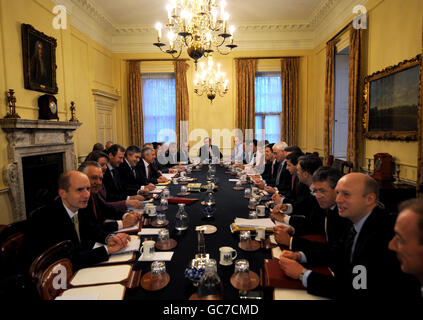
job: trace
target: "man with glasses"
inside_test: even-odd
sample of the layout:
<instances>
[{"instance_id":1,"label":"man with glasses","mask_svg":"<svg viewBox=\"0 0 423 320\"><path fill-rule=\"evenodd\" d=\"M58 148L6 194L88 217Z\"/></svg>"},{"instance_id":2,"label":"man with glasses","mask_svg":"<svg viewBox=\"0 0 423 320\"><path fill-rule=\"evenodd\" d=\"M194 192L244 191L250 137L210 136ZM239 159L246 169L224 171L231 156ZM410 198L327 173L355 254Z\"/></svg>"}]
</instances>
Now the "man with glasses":
<instances>
[{"instance_id":1,"label":"man with glasses","mask_svg":"<svg viewBox=\"0 0 423 320\"><path fill-rule=\"evenodd\" d=\"M307 220L301 223L293 217L286 216L285 222L291 224L291 227L283 226L275 226L275 238L278 243L288 246L290 250L295 251L289 256L301 263L307 263L315 265L325 265L328 261L329 248L339 241L342 236L351 225L350 221L339 216L336 204L336 193L335 188L338 181L342 176L340 171L331 167L321 167L313 174L312 193L316 199L319 205L319 209L312 212ZM307 240L298 236L304 234L320 234L324 236L326 243Z\"/></svg>"}]
</instances>

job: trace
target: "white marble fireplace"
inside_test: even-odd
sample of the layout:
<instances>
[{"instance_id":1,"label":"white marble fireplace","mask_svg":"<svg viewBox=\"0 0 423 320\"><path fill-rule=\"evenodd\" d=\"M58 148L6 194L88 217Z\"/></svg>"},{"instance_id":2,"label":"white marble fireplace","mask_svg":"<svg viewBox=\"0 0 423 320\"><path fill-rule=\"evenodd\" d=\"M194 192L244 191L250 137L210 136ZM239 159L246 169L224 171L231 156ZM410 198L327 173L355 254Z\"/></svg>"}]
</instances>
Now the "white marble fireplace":
<instances>
[{"instance_id":1,"label":"white marble fireplace","mask_svg":"<svg viewBox=\"0 0 423 320\"><path fill-rule=\"evenodd\" d=\"M9 162L3 169L3 178L6 184L9 188L9 196L13 212L13 221L26 220L25 196L22 158L31 156L61 153L63 161L63 167L64 171L76 169L77 163L74 148L73 133L82 123L62 122L46 120L5 119L0 119L0 127L6 132L6 136L8 143L8 156Z\"/></svg>"}]
</instances>

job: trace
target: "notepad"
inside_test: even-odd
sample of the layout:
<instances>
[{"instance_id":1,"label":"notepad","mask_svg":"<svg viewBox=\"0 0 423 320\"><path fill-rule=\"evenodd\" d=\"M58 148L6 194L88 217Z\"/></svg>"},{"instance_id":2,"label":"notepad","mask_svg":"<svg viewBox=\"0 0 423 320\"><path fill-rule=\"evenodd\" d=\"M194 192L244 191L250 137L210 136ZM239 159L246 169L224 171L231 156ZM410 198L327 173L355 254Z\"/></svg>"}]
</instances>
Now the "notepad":
<instances>
[{"instance_id":1,"label":"notepad","mask_svg":"<svg viewBox=\"0 0 423 320\"><path fill-rule=\"evenodd\" d=\"M131 253L126 253L115 255L111 255L107 261L100 262L99 265L112 264L124 263L133 262L131 261L135 260L135 253L133 252L129 252Z\"/></svg>"},{"instance_id":2,"label":"notepad","mask_svg":"<svg viewBox=\"0 0 423 320\"><path fill-rule=\"evenodd\" d=\"M130 235L131 241L129 241L127 246L114 253L110 254L113 255L117 255L126 253L130 253L139 251L140 245L140 238L136 235ZM95 243L93 249L95 249L99 247L104 246L104 244L99 243Z\"/></svg>"},{"instance_id":3,"label":"notepad","mask_svg":"<svg viewBox=\"0 0 423 320\"><path fill-rule=\"evenodd\" d=\"M128 279L132 270L132 266L127 264L122 265L104 266L81 269L77 271L70 282L71 286L82 286L99 284L103 284L118 283L124 281Z\"/></svg>"},{"instance_id":4,"label":"notepad","mask_svg":"<svg viewBox=\"0 0 423 320\"><path fill-rule=\"evenodd\" d=\"M275 224L270 218L252 219L239 218L235 218L235 223L238 227L245 228L254 228L259 227L272 228L276 225Z\"/></svg>"},{"instance_id":5,"label":"notepad","mask_svg":"<svg viewBox=\"0 0 423 320\"><path fill-rule=\"evenodd\" d=\"M126 228L119 229L117 232L122 233L137 232L139 230L140 226L140 222L137 222L134 226Z\"/></svg>"},{"instance_id":6,"label":"notepad","mask_svg":"<svg viewBox=\"0 0 423 320\"><path fill-rule=\"evenodd\" d=\"M138 231L138 235L158 235L158 234L160 230L159 228L143 228L139 233Z\"/></svg>"},{"instance_id":7,"label":"notepad","mask_svg":"<svg viewBox=\"0 0 423 320\"><path fill-rule=\"evenodd\" d=\"M157 194L161 193L166 187L167 186L156 186L154 190L152 191L150 191L150 193Z\"/></svg>"},{"instance_id":8,"label":"notepad","mask_svg":"<svg viewBox=\"0 0 423 320\"><path fill-rule=\"evenodd\" d=\"M59 296L54 300L122 300L124 296L126 288L121 284L110 284L106 285L91 286L76 288L72 288L65 291Z\"/></svg>"},{"instance_id":9,"label":"notepad","mask_svg":"<svg viewBox=\"0 0 423 320\"><path fill-rule=\"evenodd\" d=\"M166 174L162 174L162 176L166 177L169 181L170 180L178 173L164 173Z\"/></svg>"},{"instance_id":10,"label":"notepad","mask_svg":"<svg viewBox=\"0 0 423 320\"><path fill-rule=\"evenodd\" d=\"M306 290L295 289L275 288L274 291L274 300L328 300L330 299L309 294Z\"/></svg>"},{"instance_id":11,"label":"notepad","mask_svg":"<svg viewBox=\"0 0 423 320\"><path fill-rule=\"evenodd\" d=\"M139 261L169 261L171 260L174 253L175 252L155 252L154 254L148 257L144 257L144 252L138 260Z\"/></svg>"}]
</instances>

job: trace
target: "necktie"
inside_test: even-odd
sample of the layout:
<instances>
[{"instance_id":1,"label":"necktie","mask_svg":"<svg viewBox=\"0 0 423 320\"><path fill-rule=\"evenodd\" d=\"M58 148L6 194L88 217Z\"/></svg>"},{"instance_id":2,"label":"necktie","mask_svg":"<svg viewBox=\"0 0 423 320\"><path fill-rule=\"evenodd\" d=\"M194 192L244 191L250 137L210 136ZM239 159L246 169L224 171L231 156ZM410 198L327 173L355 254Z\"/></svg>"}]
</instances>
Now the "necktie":
<instances>
[{"instance_id":1,"label":"necktie","mask_svg":"<svg viewBox=\"0 0 423 320\"><path fill-rule=\"evenodd\" d=\"M349 262L352 262L353 252L353 246L355 237L357 233L353 225L351 228L348 233L346 239L346 252L348 256Z\"/></svg>"},{"instance_id":2,"label":"necktie","mask_svg":"<svg viewBox=\"0 0 423 320\"><path fill-rule=\"evenodd\" d=\"M80 238L79 223L78 214L75 214L72 219L73 219L74 226L77 233L78 238L79 242L81 241Z\"/></svg>"},{"instance_id":3,"label":"necktie","mask_svg":"<svg viewBox=\"0 0 423 320\"><path fill-rule=\"evenodd\" d=\"M325 227L325 235L327 243L329 241L328 236L328 221L329 213L329 209L326 209L325 224L324 229Z\"/></svg>"},{"instance_id":4,"label":"necktie","mask_svg":"<svg viewBox=\"0 0 423 320\"><path fill-rule=\"evenodd\" d=\"M96 209L95 202L93 197L91 197L91 200L94 214L97 220L97 218L98 218Z\"/></svg>"},{"instance_id":5,"label":"necktie","mask_svg":"<svg viewBox=\"0 0 423 320\"><path fill-rule=\"evenodd\" d=\"M291 182L291 190L294 190L295 186L295 180L296 176L294 175L292 175Z\"/></svg>"},{"instance_id":6,"label":"necktie","mask_svg":"<svg viewBox=\"0 0 423 320\"><path fill-rule=\"evenodd\" d=\"M151 165L150 163L147 167L147 179L150 179L151 175Z\"/></svg>"},{"instance_id":7,"label":"necktie","mask_svg":"<svg viewBox=\"0 0 423 320\"><path fill-rule=\"evenodd\" d=\"M135 167L132 167L132 171L134 178L138 177L136 175L136 171Z\"/></svg>"},{"instance_id":8,"label":"necktie","mask_svg":"<svg viewBox=\"0 0 423 320\"><path fill-rule=\"evenodd\" d=\"M117 168L114 168L112 171L112 176L114 181L117 186L118 184L118 172Z\"/></svg>"},{"instance_id":9,"label":"necktie","mask_svg":"<svg viewBox=\"0 0 423 320\"><path fill-rule=\"evenodd\" d=\"M281 163L278 168L278 170L276 178L276 185L280 184L279 183L281 172L283 167L283 163Z\"/></svg>"},{"instance_id":10,"label":"necktie","mask_svg":"<svg viewBox=\"0 0 423 320\"><path fill-rule=\"evenodd\" d=\"M271 169L271 174L273 178L274 171L274 168L276 161L273 161Z\"/></svg>"}]
</instances>

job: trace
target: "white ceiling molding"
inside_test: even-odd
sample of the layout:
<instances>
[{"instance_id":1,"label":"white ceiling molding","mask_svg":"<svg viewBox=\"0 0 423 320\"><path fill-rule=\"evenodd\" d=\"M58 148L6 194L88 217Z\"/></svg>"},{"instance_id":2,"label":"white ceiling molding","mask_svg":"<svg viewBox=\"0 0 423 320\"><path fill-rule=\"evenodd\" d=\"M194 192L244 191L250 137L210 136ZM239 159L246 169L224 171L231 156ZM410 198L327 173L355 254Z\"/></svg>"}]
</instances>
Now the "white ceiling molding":
<instances>
[{"instance_id":1,"label":"white ceiling molding","mask_svg":"<svg viewBox=\"0 0 423 320\"><path fill-rule=\"evenodd\" d=\"M276 23L243 23L237 27L236 41L238 45L237 51L254 50L273 50L312 49L324 41L347 21L352 15L352 10L355 5L365 4L368 0L322 0L312 13L308 20L288 21L283 21ZM116 53L157 52L157 48L151 44L155 41L156 31L154 26L138 24L124 25L118 25L114 23L112 18L95 5L89 0L52 0L58 4L62 4L67 7L71 24L80 31L110 50Z\"/></svg>"}]
</instances>

